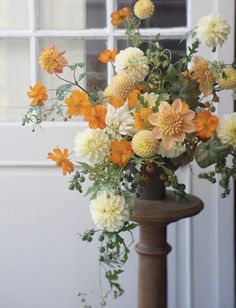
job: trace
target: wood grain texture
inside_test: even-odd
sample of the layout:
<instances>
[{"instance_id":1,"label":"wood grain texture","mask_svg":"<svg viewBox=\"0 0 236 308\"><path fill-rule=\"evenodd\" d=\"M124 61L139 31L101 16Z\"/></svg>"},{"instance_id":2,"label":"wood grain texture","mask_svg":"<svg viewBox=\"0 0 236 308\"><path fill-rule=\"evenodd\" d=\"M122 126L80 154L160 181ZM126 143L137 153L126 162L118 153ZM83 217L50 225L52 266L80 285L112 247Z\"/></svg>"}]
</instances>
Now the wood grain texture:
<instances>
[{"instance_id":1,"label":"wood grain texture","mask_svg":"<svg viewBox=\"0 0 236 308\"><path fill-rule=\"evenodd\" d=\"M188 201L184 202L177 202L173 197L172 193L168 192L165 200L144 200L136 199L135 206L132 215L132 220L140 224L140 238L139 242L136 246L136 251L139 255L139 271L138 294L138 308L167 308L167 254L171 251L171 247L167 242L167 225L178 220L196 215L203 209L203 204L201 200L194 196L187 194Z\"/></svg>"}]
</instances>

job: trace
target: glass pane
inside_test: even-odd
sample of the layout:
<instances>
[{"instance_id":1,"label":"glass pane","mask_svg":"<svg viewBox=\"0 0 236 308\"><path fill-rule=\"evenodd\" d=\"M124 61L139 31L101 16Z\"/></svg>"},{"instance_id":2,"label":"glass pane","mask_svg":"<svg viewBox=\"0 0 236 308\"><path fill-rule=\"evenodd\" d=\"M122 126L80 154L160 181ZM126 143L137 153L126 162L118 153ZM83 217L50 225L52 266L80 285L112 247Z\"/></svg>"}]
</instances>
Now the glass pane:
<instances>
[{"instance_id":1,"label":"glass pane","mask_svg":"<svg viewBox=\"0 0 236 308\"><path fill-rule=\"evenodd\" d=\"M186 0L157 0L153 2L156 8L154 15L150 18L141 22L141 27L146 28L153 28L157 27L164 28L175 27L179 27L186 26L187 22L187 13L186 6L187 8ZM137 0L118 0L118 7L121 8L125 6L132 8Z\"/></svg>"},{"instance_id":2,"label":"glass pane","mask_svg":"<svg viewBox=\"0 0 236 308\"><path fill-rule=\"evenodd\" d=\"M27 92L29 87L30 83L29 44L27 40L0 40L0 76L3 76L0 80L0 121L21 121L22 116L24 113L28 104Z\"/></svg>"},{"instance_id":3,"label":"glass pane","mask_svg":"<svg viewBox=\"0 0 236 308\"><path fill-rule=\"evenodd\" d=\"M89 28L102 28L106 27L106 1L86 0L70 0L62 1L58 4L58 0L39 0L40 22L40 29L70 30L77 30Z\"/></svg>"},{"instance_id":4,"label":"glass pane","mask_svg":"<svg viewBox=\"0 0 236 308\"><path fill-rule=\"evenodd\" d=\"M183 40L180 44L180 40L176 40L166 39L165 40L161 40L160 43L163 47L168 49L171 50L172 54L172 62L174 63L179 59L181 54L186 51L186 42L184 41ZM121 50L127 48L127 41L125 40L117 40L117 46L118 50ZM145 50L150 47L148 45L148 43L145 43L140 46L141 49Z\"/></svg>"},{"instance_id":5,"label":"glass pane","mask_svg":"<svg viewBox=\"0 0 236 308\"><path fill-rule=\"evenodd\" d=\"M1 0L0 3L0 30L18 30L27 29L28 27L28 0ZM17 12L16 10L17 7Z\"/></svg>"},{"instance_id":6,"label":"glass pane","mask_svg":"<svg viewBox=\"0 0 236 308\"><path fill-rule=\"evenodd\" d=\"M104 40L97 40L65 39L42 39L40 42L40 49L41 51L44 47L48 47L55 43L57 50L66 50L65 56L70 64L82 62L86 62L86 66L84 69L78 68L78 74L85 71L87 72L92 71L97 72L101 75L102 79L101 80L97 80L93 78L90 78L86 80L84 79L80 82L81 86L85 87L89 89L93 86L96 86L100 88L104 88L106 84L107 76L107 65L102 63L97 60L98 54L106 48L106 44ZM56 76L48 74L40 69L40 80L49 88L54 89L65 82L57 79ZM70 69L66 68L63 73L58 75L65 79L73 81L72 79L73 77Z\"/></svg>"}]
</instances>

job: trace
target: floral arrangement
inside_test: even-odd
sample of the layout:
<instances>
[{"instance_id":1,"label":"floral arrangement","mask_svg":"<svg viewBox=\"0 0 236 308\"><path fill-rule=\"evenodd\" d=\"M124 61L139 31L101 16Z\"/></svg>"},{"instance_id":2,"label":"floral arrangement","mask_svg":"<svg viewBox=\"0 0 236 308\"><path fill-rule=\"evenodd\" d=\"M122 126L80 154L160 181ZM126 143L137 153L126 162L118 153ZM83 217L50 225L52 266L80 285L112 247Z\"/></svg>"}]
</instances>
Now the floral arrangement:
<instances>
[{"instance_id":1,"label":"floral arrangement","mask_svg":"<svg viewBox=\"0 0 236 308\"><path fill-rule=\"evenodd\" d=\"M124 291L118 281L119 277L128 258L129 246L132 242L132 230L137 226L130 219L135 197L139 196L156 166L162 170L161 179L167 187L171 187L177 200L186 202L185 185L178 182L175 172L180 166L187 165L195 159L199 166L203 168L212 167L210 171L204 172L198 176L215 184L219 174L219 184L223 189L222 198L230 193L230 178L236 179L236 113L226 115L220 119L214 114L216 105L220 103L219 91L236 88L236 71L233 66L203 58L197 54L200 44L204 44L211 48L213 52L224 43L230 31L227 22L219 16L211 14L200 19L195 29L188 33L184 39L190 38L192 44L188 49L177 61L173 63L171 51L162 47L159 34L151 41L146 42L139 32L140 21L151 16L155 8L151 0L137 0L133 12L128 8L123 8L112 14L112 25L119 26L125 23L128 47L122 51L105 49L98 57L99 61L113 66L115 75L105 90L94 88L89 91L81 86L81 79L100 78L98 73L84 71L85 63L68 64L64 51L60 52L53 46L43 49L40 55L39 64L43 70L58 77L63 83L55 91L55 95L51 98L45 86L39 82L29 88L28 97L32 100L29 109L23 120L23 124L39 125L44 120L54 120L55 114L60 115L66 121L73 117L82 117L87 124L87 128L76 135L73 149L77 158L72 163L68 149L55 148L47 157L54 161L58 167L62 168L63 175L72 174L69 189L83 192L85 179L89 179L89 186L84 192L91 197L90 207L91 215L96 227L81 235L82 240L90 242L97 236L100 243L99 252L99 262L105 269L105 276L115 297L121 295ZM71 80L65 80L62 76L64 69L71 70ZM102 294L101 306L105 306L109 292ZM123 233L129 233L131 237L130 244L125 243ZM89 306L83 293L79 293L85 308Z\"/></svg>"}]
</instances>

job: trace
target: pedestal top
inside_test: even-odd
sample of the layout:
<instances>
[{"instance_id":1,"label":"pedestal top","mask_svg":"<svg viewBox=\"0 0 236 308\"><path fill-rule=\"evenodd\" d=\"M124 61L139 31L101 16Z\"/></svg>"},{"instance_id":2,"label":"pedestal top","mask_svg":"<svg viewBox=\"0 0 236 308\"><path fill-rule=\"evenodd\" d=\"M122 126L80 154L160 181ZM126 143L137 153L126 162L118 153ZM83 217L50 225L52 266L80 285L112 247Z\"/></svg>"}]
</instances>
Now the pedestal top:
<instances>
[{"instance_id":1,"label":"pedestal top","mask_svg":"<svg viewBox=\"0 0 236 308\"><path fill-rule=\"evenodd\" d=\"M177 202L174 197L173 193L167 191L166 199L162 200L147 200L135 199L135 205L133 210L131 219L136 222L141 223L170 223L178 220L196 215L203 209L203 202L197 197L190 194L186 194L187 201Z\"/></svg>"}]
</instances>

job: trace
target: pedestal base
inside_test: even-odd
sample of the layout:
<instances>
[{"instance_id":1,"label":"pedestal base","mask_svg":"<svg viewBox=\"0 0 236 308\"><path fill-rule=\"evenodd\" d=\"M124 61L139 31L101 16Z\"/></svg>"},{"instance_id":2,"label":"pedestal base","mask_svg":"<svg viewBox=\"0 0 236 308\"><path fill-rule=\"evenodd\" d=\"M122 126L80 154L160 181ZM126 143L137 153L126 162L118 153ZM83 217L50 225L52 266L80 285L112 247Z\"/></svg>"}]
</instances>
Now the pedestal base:
<instances>
[{"instance_id":1,"label":"pedestal base","mask_svg":"<svg viewBox=\"0 0 236 308\"><path fill-rule=\"evenodd\" d=\"M132 220L140 224L140 241L136 246L136 250L139 255L139 279L138 308L167 308L167 254L171 251L171 247L167 242L167 225L178 220L198 214L203 208L203 204L201 200L196 197L191 195L187 195L188 201L186 202L177 202L171 193L167 193L167 196L165 200L143 200L137 199L135 205L132 215Z\"/></svg>"}]
</instances>

